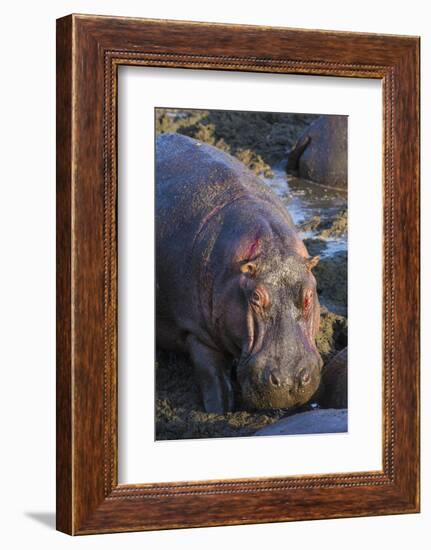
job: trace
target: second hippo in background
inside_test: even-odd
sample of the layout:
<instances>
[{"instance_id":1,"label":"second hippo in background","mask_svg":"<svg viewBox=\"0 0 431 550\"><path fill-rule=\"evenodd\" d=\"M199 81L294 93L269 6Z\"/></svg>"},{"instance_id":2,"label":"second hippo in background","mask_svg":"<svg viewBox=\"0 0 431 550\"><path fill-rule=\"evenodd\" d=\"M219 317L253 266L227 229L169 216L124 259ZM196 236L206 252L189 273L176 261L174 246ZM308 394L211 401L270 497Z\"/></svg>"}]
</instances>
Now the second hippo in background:
<instances>
[{"instance_id":1,"label":"second hippo in background","mask_svg":"<svg viewBox=\"0 0 431 550\"><path fill-rule=\"evenodd\" d=\"M338 116L321 116L312 123L302 134L296 144L288 153L286 169L287 172L312 181L334 187L347 188L347 116L342 115Z\"/></svg>"}]
</instances>

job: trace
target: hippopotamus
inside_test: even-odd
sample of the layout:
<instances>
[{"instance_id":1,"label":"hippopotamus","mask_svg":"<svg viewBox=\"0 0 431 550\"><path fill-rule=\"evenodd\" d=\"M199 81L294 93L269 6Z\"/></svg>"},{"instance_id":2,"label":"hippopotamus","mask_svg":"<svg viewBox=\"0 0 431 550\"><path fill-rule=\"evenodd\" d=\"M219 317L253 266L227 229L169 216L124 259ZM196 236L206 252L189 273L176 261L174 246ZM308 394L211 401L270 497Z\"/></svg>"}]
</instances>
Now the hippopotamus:
<instances>
[{"instance_id":1,"label":"hippopotamus","mask_svg":"<svg viewBox=\"0 0 431 550\"><path fill-rule=\"evenodd\" d=\"M335 355L325 366L322 372L322 383L319 389L319 397L317 400L320 406L327 408L342 409L348 407L348 370L347 366L348 360L348 348L346 347Z\"/></svg>"},{"instance_id":2,"label":"hippopotamus","mask_svg":"<svg viewBox=\"0 0 431 550\"><path fill-rule=\"evenodd\" d=\"M308 180L335 187L345 188L347 184L347 116L336 115L318 117L302 134L295 145L288 153L286 171Z\"/></svg>"},{"instance_id":3,"label":"hippopotamus","mask_svg":"<svg viewBox=\"0 0 431 550\"><path fill-rule=\"evenodd\" d=\"M315 337L319 327L320 309L312 268L318 263L319 257L310 257L284 205L265 184L238 160L214 147L180 134L161 134L156 141L156 345L163 349L187 353L191 360L205 410L214 413L224 413L234 409L233 378L241 406L247 409L289 408L308 402L319 386L322 361L315 344Z\"/></svg>"}]
</instances>

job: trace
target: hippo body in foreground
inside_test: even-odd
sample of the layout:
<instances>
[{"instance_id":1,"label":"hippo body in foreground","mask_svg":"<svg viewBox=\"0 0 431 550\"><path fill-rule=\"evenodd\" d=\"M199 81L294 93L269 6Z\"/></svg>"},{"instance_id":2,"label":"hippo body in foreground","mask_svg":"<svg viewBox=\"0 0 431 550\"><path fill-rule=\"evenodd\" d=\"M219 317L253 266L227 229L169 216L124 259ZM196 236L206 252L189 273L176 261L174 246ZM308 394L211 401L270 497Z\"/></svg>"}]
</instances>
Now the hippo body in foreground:
<instances>
[{"instance_id":1,"label":"hippo body in foreground","mask_svg":"<svg viewBox=\"0 0 431 550\"><path fill-rule=\"evenodd\" d=\"M288 158L286 168L287 172L315 182L341 188L347 187L347 116L332 116L320 116L303 132L293 149L288 152Z\"/></svg>"},{"instance_id":2,"label":"hippo body in foreground","mask_svg":"<svg viewBox=\"0 0 431 550\"><path fill-rule=\"evenodd\" d=\"M285 207L265 184L236 159L216 148L178 134L163 134L156 140L156 327L157 345L164 349L189 353L192 361L206 411L222 413L234 408L231 374L232 363L237 362L236 376L244 405L249 408L287 408L307 402L319 386L322 362L315 345L315 337L319 326L320 308L316 292L316 282L311 270L319 258L310 258Z\"/></svg>"}]
</instances>

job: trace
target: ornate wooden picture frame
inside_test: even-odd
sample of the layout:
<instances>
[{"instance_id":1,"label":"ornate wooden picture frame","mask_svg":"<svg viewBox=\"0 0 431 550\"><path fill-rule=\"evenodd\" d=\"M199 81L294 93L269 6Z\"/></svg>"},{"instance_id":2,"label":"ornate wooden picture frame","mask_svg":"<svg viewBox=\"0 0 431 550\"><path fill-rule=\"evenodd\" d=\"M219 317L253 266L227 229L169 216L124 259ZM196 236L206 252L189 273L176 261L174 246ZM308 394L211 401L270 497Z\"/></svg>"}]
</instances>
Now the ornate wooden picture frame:
<instances>
[{"instance_id":1,"label":"ornate wooden picture frame","mask_svg":"<svg viewBox=\"0 0 431 550\"><path fill-rule=\"evenodd\" d=\"M57 20L57 529L69 534L80 534L283 521L419 512L419 38L415 37L106 17L71 15ZM183 68L381 79L383 92L384 157L383 162L384 241L383 290L383 470L340 474L130 485L118 484L117 391L117 70L120 65Z\"/></svg>"}]
</instances>

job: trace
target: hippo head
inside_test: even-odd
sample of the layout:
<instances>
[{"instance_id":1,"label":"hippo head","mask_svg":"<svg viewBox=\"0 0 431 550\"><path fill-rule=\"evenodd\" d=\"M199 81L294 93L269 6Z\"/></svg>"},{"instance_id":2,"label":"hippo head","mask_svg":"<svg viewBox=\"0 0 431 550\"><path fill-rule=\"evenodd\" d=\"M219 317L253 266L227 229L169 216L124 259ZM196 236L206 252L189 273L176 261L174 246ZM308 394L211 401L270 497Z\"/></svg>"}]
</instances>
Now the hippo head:
<instances>
[{"instance_id":1,"label":"hippo head","mask_svg":"<svg viewBox=\"0 0 431 550\"><path fill-rule=\"evenodd\" d=\"M319 326L320 308L316 290L316 281L311 270L317 263L320 257L308 257L285 246L282 239L263 240L256 238L239 247L235 256L229 294L228 316L224 321L240 352L237 370L237 379L240 385L244 404L249 408L257 409L288 408L306 403L319 387L322 361L314 343Z\"/></svg>"}]
</instances>

